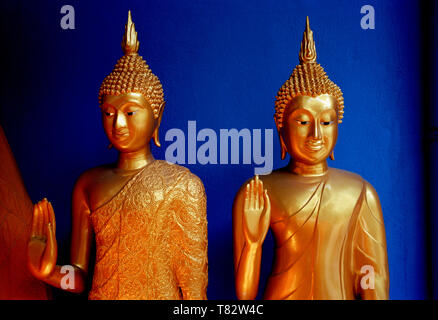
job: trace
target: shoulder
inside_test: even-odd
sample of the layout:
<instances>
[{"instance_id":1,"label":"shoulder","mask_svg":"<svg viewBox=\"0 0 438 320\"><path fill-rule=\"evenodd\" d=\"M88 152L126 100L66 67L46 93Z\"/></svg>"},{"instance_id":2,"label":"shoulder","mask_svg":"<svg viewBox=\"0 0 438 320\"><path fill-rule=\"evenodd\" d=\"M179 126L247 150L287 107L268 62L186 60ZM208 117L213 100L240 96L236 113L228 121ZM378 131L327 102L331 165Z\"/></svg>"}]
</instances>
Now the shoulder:
<instances>
[{"instance_id":1,"label":"shoulder","mask_svg":"<svg viewBox=\"0 0 438 320\"><path fill-rule=\"evenodd\" d=\"M353 194L363 195L365 200L372 209L377 209L377 207L380 207L380 203L378 195L375 189L369 182L359 175L355 173L333 168L330 168L330 180L334 190L338 192L352 195Z\"/></svg>"},{"instance_id":2,"label":"shoulder","mask_svg":"<svg viewBox=\"0 0 438 320\"><path fill-rule=\"evenodd\" d=\"M168 187L169 187L167 195L173 205L178 205L182 210L178 210L178 215L182 220L187 222L190 221L191 224L196 225L206 222L206 213L207 199L204 186L200 178L187 168L161 160L159 165L167 171L166 179L170 178L167 183Z\"/></svg>"},{"instance_id":3,"label":"shoulder","mask_svg":"<svg viewBox=\"0 0 438 320\"><path fill-rule=\"evenodd\" d=\"M376 190L375 189L370 183L364 180L365 184L365 198L368 205L372 211L379 211L381 210L381 206L379 197Z\"/></svg>"},{"instance_id":4,"label":"shoulder","mask_svg":"<svg viewBox=\"0 0 438 320\"><path fill-rule=\"evenodd\" d=\"M330 168L329 171L330 177L333 182L338 184L342 184L349 188L353 187L353 188L362 190L366 191L367 195L375 197L378 194L374 188L368 181L358 174L351 172L335 168Z\"/></svg>"},{"instance_id":5,"label":"shoulder","mask_svg":"<svg viewBox=\"0 0 438 320\"><path fill-rule=\"evenodd\" d=\"M359 193L363 191L367 183L368 182L359 175L355 173L335 168L329 168L328 175L329 180L330 184L336 191L340 192Z\"/></svg>"},{"instance_id":6,"label":"shoulder","mask_svg":"<svg viewBox=\"0 0 438 320\"><path fill-rule=\"evenodd\" d=\"M188 168L175 164L162 160L156 160L156 166L161 172L162 176L166 178L169 182L174 183L174 188L179 190L183 189L191 194L196 194L205 193L204 186L200 178L189 170Z\"/></svg>"},{"instance_id":7,"label":"shoulder","mask_svg":"<svg viewBox=\"0 0 438 320\"><path fill-rule=\"evenodd\" d=\"M191 172L186 168L182 166L168 162L164 160L155 160L151 166L150 170L151 169L158 172L162 175L168 175L172 176L172 177L185 175L187 172Z\"/></svg>"},{"instance_id":8,"label":"shoulder","mask_svg":"<svg viewBox=\"0 0 438 320\"><path fill-rule=\"evenodd\" d=\"M203 194L205 193L205 189L203 184L200 178L196 175L191 172L187 169L184 173L180 178L180 185L184 187L187 191L189 194L196 195Z\"/></svg>"},{"instance_id":9,"label":"shoulder","mask_svg":"<svg viewBox=\"0 0 438 320\"><path fill-rule=\"evenodd\" d=\"M100 177L106 173L110 170L110 165L100 165L102 166L97 166L87 170L81 174L78 178L75 183L74 189L74 193L78 193L86 191L92 188L96 181L98 181Z\"/></svg>"},{"instance_id":10,"label":"shoulder","mask_svg":"<svg viewBox=\"0 0 438 320\"><path fill-rule=\"evenodd\" d=\"M205 193L205 189L203 184L200 178L196 175L189 171L188 171L183 180L187 187L189 192L193 194L194 193Z\"/></svg>"}]
</instances>

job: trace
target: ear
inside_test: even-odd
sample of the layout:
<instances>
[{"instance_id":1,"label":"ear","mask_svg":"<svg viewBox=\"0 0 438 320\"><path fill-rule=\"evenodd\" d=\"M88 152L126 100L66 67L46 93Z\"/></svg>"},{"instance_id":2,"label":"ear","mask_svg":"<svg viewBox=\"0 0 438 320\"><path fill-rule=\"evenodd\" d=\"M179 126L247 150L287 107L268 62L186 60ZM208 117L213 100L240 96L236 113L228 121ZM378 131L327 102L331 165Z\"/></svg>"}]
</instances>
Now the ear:
<instances>
[{"instance_id":1,"label":"ear","mask_svg":"<svg viewBox=\"0 0 438 320\"><path fill-rule=\"evenodd\" d=\"M280 139L281 153L281 159L284 160L286 156L287 152L287 149L284 142L283 138L281 134L281 131L278 131L279 139Z\"/></svg>"},{"instance_id":2,"label":"ear","mask_svg":"<svg viewBox=\"0 0 438 320\"><path fill-rule=\"evenodd\" d=\"M333 148L329 156L331 160L335 161L333 160L335 160L334 154L334 150Z\"/></svg>"},{"instance_id":3,"label":"ear","mask_svg":"<svg viewBox=\"0 0 438 320\"><path fill-rule=\"evenodd\" d=\"M163 112L165 106L165 102L164 102L160 105L158 117L154 120L155 122L155 126L154 130L153 135L154 142L157 147L161 147L161 145L159 139L159 128L161 123Z\"/></svg>"}]
</instances>

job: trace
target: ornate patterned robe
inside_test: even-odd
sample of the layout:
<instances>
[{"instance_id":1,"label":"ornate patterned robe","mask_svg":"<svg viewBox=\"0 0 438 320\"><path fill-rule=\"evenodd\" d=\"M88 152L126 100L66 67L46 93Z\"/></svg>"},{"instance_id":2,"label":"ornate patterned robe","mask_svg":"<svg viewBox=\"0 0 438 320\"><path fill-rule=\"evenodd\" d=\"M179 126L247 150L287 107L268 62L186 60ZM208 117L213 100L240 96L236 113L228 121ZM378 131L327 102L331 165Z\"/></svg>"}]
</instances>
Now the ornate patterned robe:
<instances>
[{"instance_id":1,"label":"ornate patterned robe","mask_svg":"<svg viewBox=\"0 0 438 320\"><path fill-rule=\"evenodd\" d=\"M130 179L122 189L109 201L91 213L91 221L94 229L97 250L92 289L89 294L89 299L205 299L207 283L207 237L206 198L203 185L199 178L183 167L160 160L155 160Z\"/></svg>"}]
</instances>

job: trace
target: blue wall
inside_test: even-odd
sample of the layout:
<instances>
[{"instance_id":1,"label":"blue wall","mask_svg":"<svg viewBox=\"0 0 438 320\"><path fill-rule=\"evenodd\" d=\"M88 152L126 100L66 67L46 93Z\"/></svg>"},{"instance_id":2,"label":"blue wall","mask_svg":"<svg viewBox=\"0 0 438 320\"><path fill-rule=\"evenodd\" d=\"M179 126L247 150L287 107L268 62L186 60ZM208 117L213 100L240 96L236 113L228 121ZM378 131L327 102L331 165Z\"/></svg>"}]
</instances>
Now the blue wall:
<instances>
[{"instance_id":1,"label":"blue wall","mask_svg":"<svg viewBox=\"0 0 438 320\"><path fill-rule=\"evenodd\" d=\"M196 120L198 128L211 128L218 132L222 128L275 128L273 118L275 94L298 62L298 51L307 14L314 33L319 62L344 92L345 115L335 152L336 160L329 165L358 173L374 185L381 199L386 227L390 274L390 296L394 299L421 299L426 297L426 262L421 142L422 132L419 61L420 53L420 13L417 1L278 1L198 0L166 0L162 1L53 1L47 2L17 1L0 4L3 48L6 58L2 62L1 121L16 157L31 198L35 202L45 196L54 203L61 263L68 263L70 228L70 198L75 179L87 168L116 160L116 151L107 149L107 141L101 125L97 97L100 84L122 54L120 46L128 9L131 9L140 40L140 53L162 81L167 102L161 132L162 148L152 150L157 158L163 159L166 146L164 135L170 128L179 128L187 133L187 120ZM209 299L235 298L232 255L231 208L234 196L240 185L253 174L253 165L187 165L205 183L208 200L209 243ZM63 4L73 5L76 12L76 30L62 30L60 9ZM374 5L376 17L376 30L362 30L360 7L365 4ZM261 290L270 268L272 237L268 236L265 252ZM281 161L276 132L274 138L274 168L284 166L288 160Z\"/></svg>"}]
</instances>

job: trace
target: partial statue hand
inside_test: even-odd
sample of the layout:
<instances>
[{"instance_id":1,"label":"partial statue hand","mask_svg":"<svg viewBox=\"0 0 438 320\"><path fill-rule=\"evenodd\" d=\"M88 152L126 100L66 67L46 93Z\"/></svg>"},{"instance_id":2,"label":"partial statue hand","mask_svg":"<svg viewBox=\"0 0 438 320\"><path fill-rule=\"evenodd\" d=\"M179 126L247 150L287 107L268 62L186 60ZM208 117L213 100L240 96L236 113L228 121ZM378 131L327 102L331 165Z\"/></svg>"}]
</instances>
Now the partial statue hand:
<instances>
[{"instance_id":1,"label":"partial statue hand","mask_svg":"<svg viewBox=\"0 0 438 320\"><path fill-rule=\"evenodd\" d=\"M46 279L53 271L56 265L57 257L57 244L55 235L56 229L56 225L54 211L51 203L45 199L43 200L34 205L31 235L28 244L28 267L33 276L41 280Z\"/></svg>"},{"instance_id":2,"label":"partial statue hand","mask_svg":"<svg viewBox=\"0 0 438 320\"><path fill-rule=\"evenodd\" d=\"M249 182L246 187L244 206L243 225L245 237L248 242L262 244L266 236L270 223L270 200L266 190L263 189L263 183L259 178L257 174L256 177Z\"/></svg>"}]
</instances>

